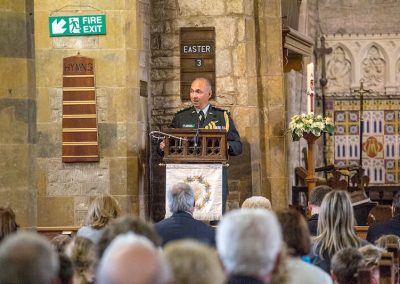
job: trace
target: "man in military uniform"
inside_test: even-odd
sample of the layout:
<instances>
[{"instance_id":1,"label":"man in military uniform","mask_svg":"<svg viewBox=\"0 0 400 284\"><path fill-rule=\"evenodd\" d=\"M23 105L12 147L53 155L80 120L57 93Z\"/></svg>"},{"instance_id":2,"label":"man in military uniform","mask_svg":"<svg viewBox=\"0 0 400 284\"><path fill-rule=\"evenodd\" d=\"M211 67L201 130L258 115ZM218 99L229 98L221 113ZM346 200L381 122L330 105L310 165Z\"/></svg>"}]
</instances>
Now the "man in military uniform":
<instances>
[{"instance_id":1,"label":"man in military uniform","mask_svg":"<svg viewBox=\"0 0 400 284\"><path fill-rule=\"evenodd\" d=\"M234 156L242 154L242 146L239 134L228 111L217 108L209 104L209 100L212 94L211 84L206 78L197 78L192 82L190 92L190 99L193 106L190 107L177 112L170 126L172 128L194 128L217 129L227 129L228 154ZM164 141L159 144L162 151L165 146Z\"/></svg>"},{"instance_id":2,"label":"man in military uniform","mask_svg":"<svg viewBox=\"0 0 400 284\"><path fill-rule=\"evenodd\" d=\"M197 78L191 83L190 94L190 98L192 105L191 107L184 109L176 113L170 126L172 128L195 128L218 129L226 129L227 133L228 150L228 154L234 156L242 154L242 144L240 140L240 136L228 111L214 107L208 102L212 95L212 90L210 82L204 78ZM227 176L224 168L223 181L224 179L223 192L223 211L225 211L225 205L228 193L227 184ZM163 152L166 143L162 142L160 144L160 148Z\"/></svg>"}]
</instances>

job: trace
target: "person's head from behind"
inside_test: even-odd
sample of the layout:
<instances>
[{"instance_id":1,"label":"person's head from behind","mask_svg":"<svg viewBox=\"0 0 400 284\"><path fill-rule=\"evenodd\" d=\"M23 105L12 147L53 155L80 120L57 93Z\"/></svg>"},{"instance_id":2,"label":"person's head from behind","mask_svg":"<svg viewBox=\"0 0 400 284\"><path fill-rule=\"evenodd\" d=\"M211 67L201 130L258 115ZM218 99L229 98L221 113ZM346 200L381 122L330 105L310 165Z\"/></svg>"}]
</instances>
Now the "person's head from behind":
<instances>
[{"instance_id":1,"label":"person's head from behind","mask_svg":"<svg viewBox=\"0 0 400 284\"><path fill-rule=\"evenodd\" d=\"M392 204L392 208L393 216L399 215L400 213L400 192L397 192L393 198Z\"/></svg>"},{"instance_id":2,"label":"person's head from behind","mask_svg":"<svg viewBox=\"0 0 400 284\"><path fill-rule=\"evenodd\" d=\"M272 210L272 208L270 200L262 196L254 196L247 198L243 203L241 208L263 208L268 210Z\"/></svg>"},{"instance_id":3,"label":"person's head from behind","mask_svg":"<svg viewBox=\"0 0 400 284\"><path fill-rule=\"evenodd\" d=\"M96 283L101 284L126 283L137 284L150 284L155 283L159 284L166 283L170 280L170 272L168 267L158 251L149 240L142 236L139 236L132 233L128 233L116 237L107 248L104 253L97 270L97 279Z\"/></svg>"},{"instance_id":4,"label":"person's head from behind","mask_svg":"<svg viewBox=\"0 0 400 284\"><path fill-rule=\"evenodd\" d=\"M58 255L47 239L35 233L27 232L18 232L5 239L0 246L0 283L14 284L18 284L22 283L26 284L35 283L47 284L54 283L58 280L59 262Z\"/></svg>"},{"instance_id":5,"label":"person's head from behind","mask_svg":"<svg viewBox=\"0 0 400 284\"><path fill-rule=\"evenodd\" d=\"M184 183L178 183L173 185L171 189L167 191L167 202L171 213L175 213L179 211L188 212L193 212L195 204L195 197L194 193L192 189L188 184Z\"/></svg>"},{"instance_id":6,"label":"person's head from behind","mask_svg":"<svg viewBox=\"0 0 400 284\"><path fill-rule=\"evenodd\" d=\"M302 214L298 211L294 209L284 209L276 212L279 221L281 225L282 231L283 239L286 244L289 255L296 257L304 256L309 254L310 246L310 236L308 227L305 219Z\"/></svg>"},{"instance_id":7,"label":"person's head from behind","mask_svg":"<svg viewBox=\"0 0 400 284\"><path fill-rule=\"evenodd\" d=\"M331 266L331 272L332 278L336 284L357 284L357 271L365 265L363 257L361 253L355 248L344 248L335 253L332 259Z\"/></svg>"},{"instance_id":8,"label":"person's head from behind","mask_svg":"<svg viewBox=\"0 0 400 284\"><path fill-rule=\"evenodd\" d=\"M190 99L194 107L198 109L202 109L206 107L209 103L209 101L212 95L212 88L210 82L205 78L197 78L191 83L190 94Z\"/></svg>"},{"instance_id":9,"label":"person's head from behind","mask_svg":"<svg viewBox=\"0 0 400 284\"><path fill-rule=\"evenodd\" d=\"M400 250L400 238L399 236L390 234L391 235L384 235L379 238L375 241L375 245L380 248L385 249L385 250L391 245L398 247Z\"/></svg>"},{"instance_id":10,"label":"person's head from behind","mask_svg":"<svg viewBox=\"0 0 400 284\"><path fill-rule=\"evenodd\" d=\"M311 214L319 214L320 210L320 207L324 198L328 192L332 191L332 188L326 185L321 185L316 187L312 190L312 191L310 195L310 199L308 203L309 203L309 208L311 212Z\"/></svg>"},{"instance_id":11,"label":"person's head from behind","mask_svg":"<svg viewBox=\"0 0 400 284\"><path fill-rule=\"evenodd\" d=\"M225 269L228 274L250 275L266 282L270 281L272 272L279 261L279 255L282 243L281 229L274 213L270 211L262 209L238 209L230 212L226 214L218 226L216 235L217 249Z\"/></svg>"},{"instance_id":12,"label":"person's head from behind","mask_svg":"<svg viewBox=\"0 0 400 284\"><path fill-rule=\"evenodd\" d=\"M156 248L161 245L161 240L159 236L155 230L153 225L135 216L126 215L111 221L105 228L97 246L98 252L99 257L101 257L108 246L118 235L127 233L132 232L138 235L144 236L150 240Z\"/></svg>"},{"instance_id":13,"label":"person's head from behind","mask_svg":"<svg viewBox=\"0 0 400 284\"><path fill-rule=\"evenodd\" d=\"M66 251L67 256L69 256L74 266L75 270L75 274L74 278L81 283L88 283L93 282L95 275L95 269L97 262L97 258L95 246L91 240L84 237L75 237L69 245L67 246Z\"/></svg>"},{"instance_id":14,"label":"person's head from behind","mask_svg":"<svg viewBox=\"0 0 400 284\"><path fill-rule=\"evenodd\" d=\"M365 264L366 267L372 267L377 266L380 258L383 252L384 254L385 250L376 246L370 244L359 248L358 251L362 254Z\"/></svg>"},{"instance_id":15,"label":"person's head from behind","mask_svg":"<svg viewBox=\"0 0 400 284\"><path fill-rule=\"evenodd\" d=\"M96 197L90 205L88 211L85 222L86 225L91 227L95 229L100 229L104 227L111 219L117 218L120 214L120 207L117 200L111 195L106 194Z\"/></svg>"},{"instance_id":16,"label":"person's head from behind","mask_svg":"<svg viewBox=\"0 0 400 284\"><path fill-rule=\"evenodd\" d=\"M16 222L16 217L14 211L10 208L6 208L0 207L0 242L8 235L17 231L18 226Z\"/></svg>"},{"instance_id":17,"label":"person's head from behind","mask_svg":"<svg viewBox=\"0 0 400 284\"><path fill-rule=\"evenodd\" d=\"M319 215L317 231L317 235L314 241L314 247L319 247L319 251L318 254L322 257L325 255L332 257L334 253L343 248L350 247L359 247L361 243L354 230L354 226L355 222L353 210L349 195L345 190L333 190L326 195L321 205L321 210Z\"/></svg>"},{"instance_id":18,"label":"person's head from behind","mask_svg":"<svg viewBox=\"0 0 400 284\"><path fill-rule=\"evenodd\" d=\"M216 284L221 283L225 283L225 278L223 270L219 261L217 253L212 249L206 245L194 240L181 240L179 241L175 241L168 243L164 249L164 254L173 274L176 283L196 284L211 283Z\"/></svg>"},{"instance_id":19,"label":"person's head from behind","mask_svg":"<svg viewBox=\"0 0 400 284\"><path fill-rule=\"evenodd\" d=\"M51 243L58 253L65 253L65 250L68 245L72 240L72 238L68 235L61 234L56 236L51 240Z\"/></svg>"}]
</instances>

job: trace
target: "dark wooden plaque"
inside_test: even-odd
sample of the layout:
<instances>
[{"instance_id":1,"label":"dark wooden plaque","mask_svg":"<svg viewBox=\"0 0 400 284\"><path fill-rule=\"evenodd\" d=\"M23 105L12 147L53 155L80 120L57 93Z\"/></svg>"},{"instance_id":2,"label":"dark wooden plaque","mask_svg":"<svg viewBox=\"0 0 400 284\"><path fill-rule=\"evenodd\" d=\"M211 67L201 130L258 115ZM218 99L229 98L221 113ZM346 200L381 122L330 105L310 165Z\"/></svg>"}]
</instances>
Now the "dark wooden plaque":
<instances>
[{"instance_id":1,"label":"dark wooden plaque","mask_svg":"<svg viewBox=\"0 0 400 284\"><path fill-rule=\"evenodd\" d=\"M99 162L98 133L96 107L95 82L94 69L94 59L81 56L71 56L63 59L63 105L62 128L62 162Z\"/></svg>"},{"instance_id":2,"label":"dark wooden plaque","mask_svg":"<svg viewBox=\"0 0 400 284\"><path fill-rule=\"evenodd\" d=\"M193 80L198 77L203 77L208 79L211 83L213 91L212 98L214 98L216 93L215 82L215 27L182 27L180 30L180 50L181 92L181 100L190 100L190 87Z\"/></svg>"}]
</instances>

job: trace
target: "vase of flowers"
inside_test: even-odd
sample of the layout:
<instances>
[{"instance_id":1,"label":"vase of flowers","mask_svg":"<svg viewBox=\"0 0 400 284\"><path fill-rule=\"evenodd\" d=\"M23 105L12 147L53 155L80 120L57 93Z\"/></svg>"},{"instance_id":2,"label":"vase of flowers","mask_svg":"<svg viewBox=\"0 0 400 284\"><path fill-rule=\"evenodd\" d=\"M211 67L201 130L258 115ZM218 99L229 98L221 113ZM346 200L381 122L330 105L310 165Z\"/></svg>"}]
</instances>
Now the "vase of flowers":
<instances>
[{"instance_id":1,"label":"vase of flowers","mask_svg":"<svg viewBox=\"0 0 400 284\"><path fill-rule=\"evenodd\" d=\"M329 117L325 117L325 118L320 115L308 114L303 114L299 115L294 115L291 119L289 125L289 131L292 135L293 141L299 141L302 137L308 140L312 136L316 138L320 137L323 132L327 133L331 136L334 132L334 126L333 122Z\"/></svg>"}]
</instances>

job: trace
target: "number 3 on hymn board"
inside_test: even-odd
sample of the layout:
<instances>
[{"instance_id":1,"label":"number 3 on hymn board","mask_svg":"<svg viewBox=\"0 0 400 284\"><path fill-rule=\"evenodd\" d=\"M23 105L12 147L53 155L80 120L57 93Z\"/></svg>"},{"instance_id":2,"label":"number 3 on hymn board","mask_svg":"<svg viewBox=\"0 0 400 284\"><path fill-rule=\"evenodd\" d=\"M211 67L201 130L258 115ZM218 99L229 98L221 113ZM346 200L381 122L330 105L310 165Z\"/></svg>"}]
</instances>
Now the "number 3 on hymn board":
<instances>
[{"instance_id":1,"label":"number 3 on hymn board","mask_svg":"<svg viewBox=\"0 0 400 284\"><path fill-rule=\"evenodd\" d=\"M198 67L202 67L203 65L203 59L195 59L195 66Z\"/></svg>"}]
</instances>

